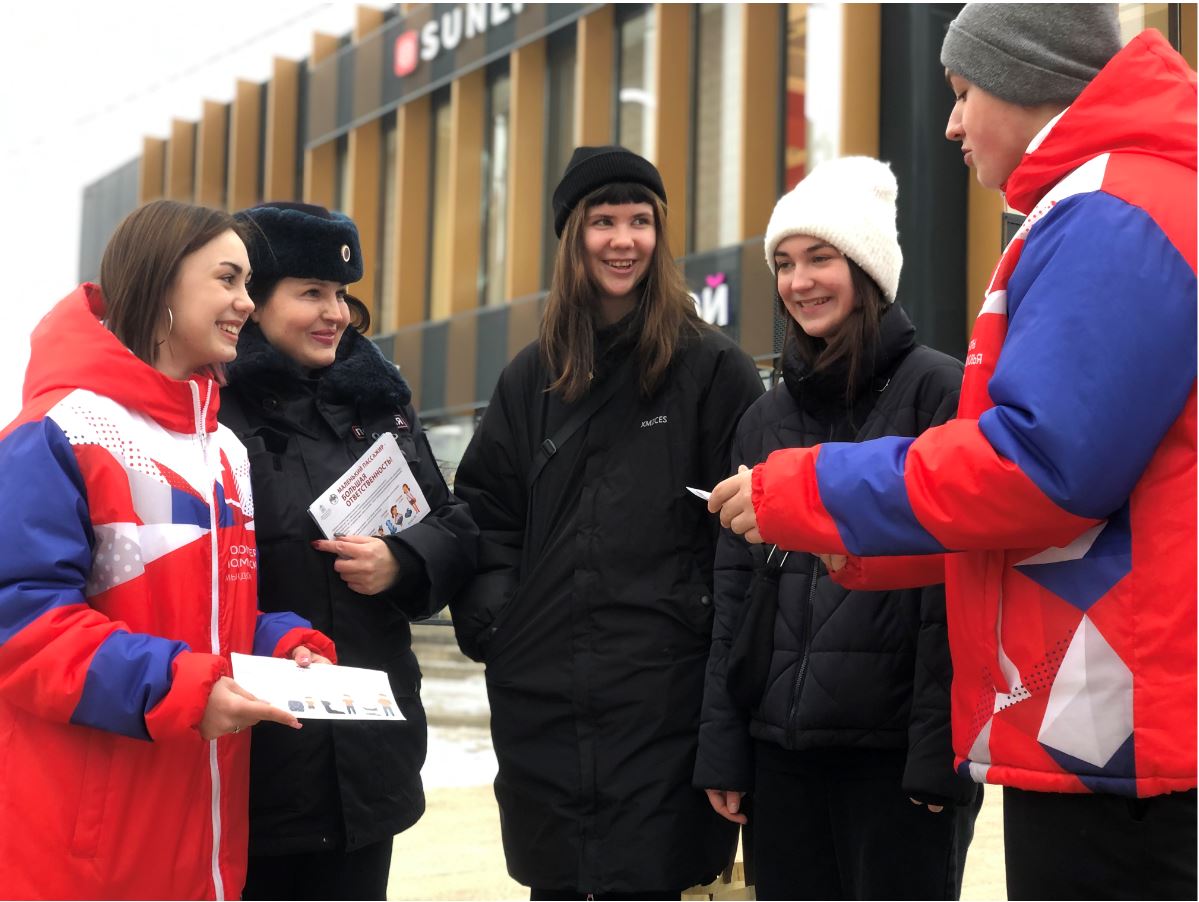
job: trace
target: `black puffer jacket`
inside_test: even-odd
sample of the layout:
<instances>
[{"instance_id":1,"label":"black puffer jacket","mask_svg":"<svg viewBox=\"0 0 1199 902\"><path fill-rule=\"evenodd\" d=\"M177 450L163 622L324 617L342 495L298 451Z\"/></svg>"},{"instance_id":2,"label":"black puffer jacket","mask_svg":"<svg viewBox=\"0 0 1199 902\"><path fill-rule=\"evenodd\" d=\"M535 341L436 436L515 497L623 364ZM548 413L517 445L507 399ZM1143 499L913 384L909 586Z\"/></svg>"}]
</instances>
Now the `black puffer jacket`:
<instances>
[{"instance_id":1,"label":"black puffer jacket","mask_svg":"<svg viewBox=\"0 0 1199 902\"><path fill-rule=\"evenodd\" d=\"M949 691L951 676L943 587L885 592L849 591L834 583L816 555L790 553L783 569L767 688L759 707L750 714L737 709L724 684L729 646L753 572L764 564L766 546L752 545L725 529L718 547L716 566L716 619L707 676L695 785L706 788L749 791L753 780L752 736L792 750L827 748L907 749L904 789L925 801L969 801L975 786L954 774L950 737ZM792 342L784 351L784 381L756 402L741 421L734 444L732 464L752 466L776 450L832 442L857 442L883 436L915 436L955 415L963 365L955 359L915 343L914 328L901 308L894 304L883 317L880 352L861 386L852 411L846 408L844 372L807 372Z\"/></svg>"},{"instance_id":2,"label":"black puffer jacket","mask_svg":"<svg viewBox=\"0 0 1199 902\"><path fill-rule=\"evenodd\" d=\"M312 378L268 343L254 324L247 323L240 336L237 360L229 367L229 385L222 389L219 419L235 431L249 451L259 562L259 610L295 610L336 641L340 664L386 670L406 722L400 723L306 721L300 732L269 723L254 727L251 759L250 854L286 854L337 848L351 850L389 837L411 826L425 810L420 773L426 753L426 720L420 698L421 675L412 649L409 619L429 616L449 600L475 568L477 532L466 506L448 492L410 401L409 387L373 343L350 328L342 338L335 363ZM376 597L352 592L333 568L333 556L314 550L309 543L321 536L306 507L333 482L385 431L393 432L431 507L424 521L385 541L401 567L398 583Z\"/></svg>"},{"instance_id":3,"label":"black puffer jacket","mask_svg":"<svg viewBox=\"0 0 1199 902\"><path fill-rule=\"evenodd\" d=\"M646 399L632 378L551 459L529 493L528 475L535 451L575 409L546 391L549 380L535 343L520 353L504 371L483 420L457 471L455 491L469 502L481 531L479 576L452 606L458 641L466 653L486 661L492 732L499 765L495 788L509 873L525 885L574 888L599 894L678 890L713 878L732 858L737 828L714 813L703 794L690 786L712 620L712 564L719 524L685 486L710 486L725 476L735 424L762 388L754 363L729 338L707 327L686 339L658 392ZM594 391L600 390L631 350L637 331L636 314L601 333Z\"/></svg>"}]
</instances>

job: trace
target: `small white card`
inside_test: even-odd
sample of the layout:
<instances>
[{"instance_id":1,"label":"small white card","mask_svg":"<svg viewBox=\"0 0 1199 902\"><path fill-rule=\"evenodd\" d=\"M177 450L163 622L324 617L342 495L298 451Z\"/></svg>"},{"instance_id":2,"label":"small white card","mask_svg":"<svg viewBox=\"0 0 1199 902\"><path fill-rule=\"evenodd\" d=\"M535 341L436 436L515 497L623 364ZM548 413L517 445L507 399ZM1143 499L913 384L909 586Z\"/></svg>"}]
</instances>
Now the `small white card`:
<instances>
[{"instance_id":1,"label":"small white card","mask_svg":"<svg viewBox=\"0 0 1199 902\"><path fill-rule=\"evenodd\" d=\"M337 481L326 489L309 507L309 512L328 540L345 535L386 537L397 534L422 520L428 514L429 506L419 485L392 434L388 432L383 434Z\"/></svg>"},{"instance_id":2,"label":"small white card","mask_svg":"<svg viewBox=\"0 0 1199 902\"><path fill-rule=\"evenodd\" d=\"M289 659L232 653L231 657L235 682L258 698L291 713L300 719L404 721L404 717L394 697L387 675L384 671L327 664L315 664L303 669Z\"/></svg>"},{"instance_id":3,"label":"small white card","mask_svg":"<svg viewBox=\"0 0 1199 902\"><path fill-rule=\"evenodd\" d=\"M687 486L686 489L691 493L702 500L708 501L711 496L711 492L698 488Z\"/></svg>"}]
</instances>

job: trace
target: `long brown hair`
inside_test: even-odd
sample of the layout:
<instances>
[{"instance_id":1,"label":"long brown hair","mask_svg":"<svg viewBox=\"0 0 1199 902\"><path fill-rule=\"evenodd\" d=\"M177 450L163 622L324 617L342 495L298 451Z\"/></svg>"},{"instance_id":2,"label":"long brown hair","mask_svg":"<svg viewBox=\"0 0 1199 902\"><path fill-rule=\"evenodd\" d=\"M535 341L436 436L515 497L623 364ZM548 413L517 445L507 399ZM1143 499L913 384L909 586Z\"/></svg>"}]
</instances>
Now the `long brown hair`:
<instances>
[{"instance_id":1,"label":"long brown hair","mask_svg":"<svg viewBox=\"0 0 1199 902\"><path fill-rule=\"evenodd\" d=\"M835 366L842 366L846 376L846 404L852 406L860 382L866 374L864 370L874 367L881 344L881 319L889 307L880 288L858 264L846 256L850 272L854 299L853 308L836 333L826 340L809 336L798 325L786 310L778 293L776 279L776 302L786 322L785 342L795 342L801 359L812 373L826 371Z\"/></svg>"},{"instance_id":2,"label":"long brown hair","mask_svg":"<svg viewBox=\"0 0 1199 902\"><path fill-rule=\"evenodd\" d=\"M541 325L539 342L542 357L554 379L548 390L560 393L564 400L571 403L587 393L595 363L595 324L601 290L588 269L584 238L586 214L591 207L603 204L647 203L653 208L656 245L641 288L639 304L641 323L636 345L641 393L648 398L659 385L687 329L697 334L709 326L699 318L682 273L671 254L666 231L666 206L658 196L644 186L633 183L616 183L602 186L579 201L566 221L555 262L546 310Z\"/></svg>"},{"instance_id":3,"label":"long brown hair","mask_svg":"<svg viewBox=\"0 0 1199 902\"><path fill-rule=\"evenodd\" d=\"M158 357L158 347L154 337L167 315L167 299L183 259L226 231L233 231L244 240L244 229L230 214L215 209L169 200L157 200L137 208L122 220L105 248L100 265L100 284L106 303L105 326L141 360L153 367ZM222 368L214 366L211 373L219 379Z\"/></svg>"}]
</instances>

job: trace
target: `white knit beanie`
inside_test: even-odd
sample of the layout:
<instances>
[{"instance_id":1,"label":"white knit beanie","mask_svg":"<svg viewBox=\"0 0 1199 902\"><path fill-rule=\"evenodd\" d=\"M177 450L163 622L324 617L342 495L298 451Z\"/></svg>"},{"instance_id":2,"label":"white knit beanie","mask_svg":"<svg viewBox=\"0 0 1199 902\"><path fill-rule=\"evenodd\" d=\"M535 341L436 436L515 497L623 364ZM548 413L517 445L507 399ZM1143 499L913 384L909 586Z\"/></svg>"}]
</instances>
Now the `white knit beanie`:
<instances>
[{"instance_id":1,"label":"white knit beanie","mask_svg":"<svg viewBox=\"0 0 1199 902\"><path fill-rule=\"evenodd\" d=\"M794 235L809 235L827 241L860 266L877 284L889 302L895 301L902 263L902 255L897 239L896 216L897 183L889 165L873 158L858 156L830 160L815 167L794 189L778 200L765 233L765 257L771 272L775 273L774 252L782 241Z\"/></svg>"}]
</instances>

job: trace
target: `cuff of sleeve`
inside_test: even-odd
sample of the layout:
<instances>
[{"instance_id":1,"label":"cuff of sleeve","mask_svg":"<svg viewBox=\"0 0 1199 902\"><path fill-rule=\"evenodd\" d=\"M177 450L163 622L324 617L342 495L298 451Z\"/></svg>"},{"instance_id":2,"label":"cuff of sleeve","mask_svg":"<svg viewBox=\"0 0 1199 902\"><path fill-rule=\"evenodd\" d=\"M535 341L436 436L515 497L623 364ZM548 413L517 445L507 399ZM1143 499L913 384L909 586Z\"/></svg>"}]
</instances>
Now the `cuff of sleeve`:
<instances>
[{"instance_id":1,"label":"cuff of sleeve","mask_svg":"<svg viewBox=\"0 0 1199 902\"><path fill-rule=\"evenodd\" d=\"M298 627L290 630L280 639L275 648L272 657L287 658L295 648L301 645L308 647L312 651L327 658L333 663L337 664L337 657L334 642L322 633L310 628Z\"/></svg>"},{"instance_id":2,"label":"cuff of sleeve","mask_svg":"<svg viewBox=\"0 0 1199 902\"><path fill-rule=\"evenodd\" d=\"M424 560L412 548L396 537L385 538L385 543L399 567L399 575L391 590L403 598L423 597L429 592L431 587Z\"/></svg>"},{"instance_id":3,"label":"cuff of sleeve","mask_svg":"<svg viewBox=\"0 0 1199 902\"><path fill-rule=\"evenodd\" d=\"M836 571L829 571L830 578L838 585L849 590L861 589L866 576L865 569L862 564L862 559L856 556L850 555L844 565Z\"/></svg>"},{"instance_id":4,"label":"cuff of sleeve","mask_svg":"<svg viewBox=\"0 0 1199 902\"><path fill-rule=\"evenodd\" d=\"M146 728L152 740L180 737L197 728L203 716L213 686L222 676L231 676L231 663L218 655L192 652L182 652L173 659L171 667L171 687L165 696L146 716Z\"/></svg>"},{"instance_id":5,"label":"cuff of sleeve","mask_svg":"<svg viewBox=\"0 0 1199 902\"><path fill-rule=\"evenodd\" d=\"M752 500L759 533L764 541L787 550L843 554L847 553L835 523L820 499L815 469L819 446L812 448L787 448L772 452L766 461L755 466L751 478Z\"/></svg>"}]
</instances>

